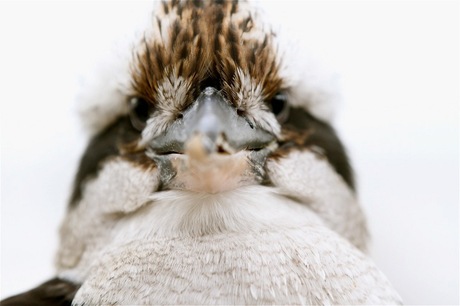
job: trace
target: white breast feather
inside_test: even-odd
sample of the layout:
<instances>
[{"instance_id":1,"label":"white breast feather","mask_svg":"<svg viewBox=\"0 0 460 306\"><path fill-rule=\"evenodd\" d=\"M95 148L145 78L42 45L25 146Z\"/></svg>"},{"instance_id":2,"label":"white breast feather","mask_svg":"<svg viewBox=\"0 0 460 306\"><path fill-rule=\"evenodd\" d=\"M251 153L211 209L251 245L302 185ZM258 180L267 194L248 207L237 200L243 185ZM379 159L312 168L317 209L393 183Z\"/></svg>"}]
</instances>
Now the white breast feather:
<instances>
[{"instance_id":1,"label":"white breast feather","mask_svg":"<svg viewBox=\"0 0 460 306\"><path fill-rule=\"evenodd\" d=\"M311 161L304 174L293 178L303 186L313 185L312 190L293 188L292 197L308 196L308 203L300 204L282 196L290 191L282 186L280 190L261 186L250 186L220 194L212 195L181 191L153 192L158 182L153 172L148 173L122 160L114 160L106 164L95 180L88 182L83 199L63 224L63 231L69 243L62 247L58 262L61 278L83 283L74 300L75 305L92 304L167 304L214 304L219 303L248 304L330 304L369 304L400 303L400 299L386 279L370 260L342 237L328 228L336 226L337 220L330 217L326 210L338 211L340 205L356 205L352 203L337 202L333 190L342 184L335 173L310 153L291 156L293 161ZM281 172L274 165L272 178L282 179L284 175L293 175L292 163ZM133 180L119 180L120 171ZM327 208L313 213L321 204ZM356 219L343 221L353 223L362 221ZM311 181L319 178L323 181L316 184ZM131 294L126 294L126 288L130 288ZM328 182L334 184L326 188ZM107 188L116 185L117 189Z\"/></svg>"},{"instance_id":2,"label":"white breast feather","mask_svg":"<svg viewBox=\"0 0 460 306\"><path fill-rule=\"evenodd\" d=\"M75 298L74 304L109 304L116 300L118 304L322 304L381 304L398 302L399 298L385 278L369 259L342 238L324 226L319 218L308 209L281 197L268 188L252 186L223 195L193 195L180 191L172 191L156 197L155 202L118 223L109 244L96 257L87 279ZM133 291L126 295L126 287Z\"/></svg>"}]
</instances>

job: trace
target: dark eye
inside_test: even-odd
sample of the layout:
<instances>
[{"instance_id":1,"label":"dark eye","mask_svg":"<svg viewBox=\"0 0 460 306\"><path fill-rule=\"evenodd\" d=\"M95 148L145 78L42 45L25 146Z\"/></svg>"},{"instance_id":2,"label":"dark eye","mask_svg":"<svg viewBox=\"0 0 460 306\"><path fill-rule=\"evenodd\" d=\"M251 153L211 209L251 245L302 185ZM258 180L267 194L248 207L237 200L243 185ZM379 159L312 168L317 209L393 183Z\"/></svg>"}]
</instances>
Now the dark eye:
<instances>
[{"instance_id":1,"label":"dark eye","mask_svg":"<svg viewBox=\"0 0 460 306\"><path fill-rule=\"evenodd\" d=\"M287 97L285 93L280 92L275 95L271 100L269 104L269 106L271 110L276 117L279 122L282 123L286 121L289 115L289 106L287 102Z\"/></svg>"},{"instance_id":2,"label":"dark eye","mask_svg":"<svg viewBox=\"0 0 460 306\"><path fill-rule=\"evenodd\" d=\"M131 123L133 127L140 131L144 129L146 125L146 121L147 121L150 115L151 111L152 108L150 103L141 98L136 97L131 99L130 104L131 102L131 107L129 115L130 117Z\"/></svg>"}]
</instances>

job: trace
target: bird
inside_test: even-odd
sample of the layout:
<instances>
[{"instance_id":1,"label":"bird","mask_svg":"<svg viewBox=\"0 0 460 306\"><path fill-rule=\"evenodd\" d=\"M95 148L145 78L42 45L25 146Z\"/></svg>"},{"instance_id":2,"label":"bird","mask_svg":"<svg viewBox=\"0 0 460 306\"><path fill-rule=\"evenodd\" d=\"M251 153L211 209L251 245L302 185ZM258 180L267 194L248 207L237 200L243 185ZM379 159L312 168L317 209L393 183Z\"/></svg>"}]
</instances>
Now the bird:
<instances>
[{"instance_id":1,"label":"bird","mask_svg":"<svg viewBox=\"0 0 460 306\"><path fill-rule=\"evenodd\" d=\"M33 289L3 300L2 305L137 305L174 304L402 304L401 297L368 255L368 228L363 210L358 201L353 171L346 150L333 126L334 94L333 80L325 78L322 85L320 72L306 69L304 54L294 52L283 33L272 26L260 3L242 0L226 1L219 0L187 1L156 1L143 29L133 34L122 56L108 58L104 68L95 72L79 97L81 117L89 132L89 140L77 171L68 209L60 228L60 243L56 257L56 276Z\"/></svg>"}]
</instances>

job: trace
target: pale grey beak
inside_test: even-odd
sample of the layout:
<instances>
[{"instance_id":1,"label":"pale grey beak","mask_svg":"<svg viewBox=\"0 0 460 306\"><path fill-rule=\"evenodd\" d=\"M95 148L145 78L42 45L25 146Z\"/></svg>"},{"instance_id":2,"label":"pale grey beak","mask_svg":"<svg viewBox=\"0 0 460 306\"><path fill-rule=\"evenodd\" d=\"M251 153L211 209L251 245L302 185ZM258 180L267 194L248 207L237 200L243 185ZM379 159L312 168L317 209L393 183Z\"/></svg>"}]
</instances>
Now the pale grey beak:
<instances>
[{"instance_id":1,"label":"pale grey beak","mask_svg":"<svg viewBox=\"0 0 460 306\"><path fill-rule=\"evenodd\" d=\"M233 152L247 149L250 150L258 150L264 148L275 139L275 136L264 130L257 127L253 127L246 119L238 114L236 109L214 88L208 87L201 93L197 99L188 109L183 112L182 118L178 119L163 133L153 139L148 146L157 154L180 153L184 153L186 143L194 135L201 134L203 138L203 146L211 153L220 150L219 142L224 141Z\"/></svg>"}]
</instances>

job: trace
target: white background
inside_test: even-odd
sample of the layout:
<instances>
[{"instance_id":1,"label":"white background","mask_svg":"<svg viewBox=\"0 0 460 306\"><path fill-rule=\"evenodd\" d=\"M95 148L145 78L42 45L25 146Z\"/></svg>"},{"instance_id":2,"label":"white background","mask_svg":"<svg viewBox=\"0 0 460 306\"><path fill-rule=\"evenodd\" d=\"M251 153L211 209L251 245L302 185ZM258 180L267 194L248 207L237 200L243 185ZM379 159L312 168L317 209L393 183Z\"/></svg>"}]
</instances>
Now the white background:
<instances>
[{"instance_id":1,"label":"white background","mask_svg":"<svg viewBox=\"0 0 460 306\"><path fill-rule=\"evenodd\" d=\"M338 131L348 148L357 173L360 199L369 219L373 239L372 256L408 304L459 304L459 236L458 232L459 168L459 132L459 5L457 1L299 1L284 2L279 11L293 25L292 31L342 75L343 102L336 123ZM142 6L135 4L103 2L20 2L0 3L1 185L1 298L29 288L53 276L53 257L57 244L57 228L64 213L77 163L86 142L75 113L75 96L78 72L90 65L103 44Z\"/></svg>"}]
</instances>

